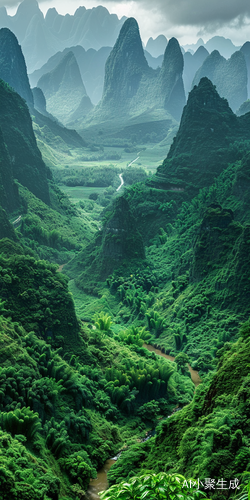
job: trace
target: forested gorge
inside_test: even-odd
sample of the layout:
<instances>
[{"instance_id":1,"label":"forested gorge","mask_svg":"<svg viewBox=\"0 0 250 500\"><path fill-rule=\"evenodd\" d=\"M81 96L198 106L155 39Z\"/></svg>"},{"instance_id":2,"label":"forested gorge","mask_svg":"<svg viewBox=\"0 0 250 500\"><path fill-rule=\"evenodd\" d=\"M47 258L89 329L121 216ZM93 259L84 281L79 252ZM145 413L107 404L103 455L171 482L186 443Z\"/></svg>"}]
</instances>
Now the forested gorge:
<instances>
[{"instance_id":1,"label":"forested gorge","mask_svg":"<svg viewBox=\"0 0 250 500\"><path fill-rule=\"evenodd\" d=\"M249 368L250 340L250 202L250 113L237 117L208 78L203 77L190 93L177 131L176 121L169 114L177 99L175 72L171 66L176 56L179 70L183 69L183 59L177 40L173 39L167 49L161 70L150 71L143 52L136 20L125 23L106 67L113 70L106 76L104 98L93 112L92 119L97 120L99 110L101 123L86 125L86 137L95 136L87 144L82 128L77 132L64 128L48 114L44 116L33 107L32 96L28 106L8 82L8 62L12 51L20 56L21 50L13 34L5 28L1 36L11 50L0 63L6 70L6 81L0 80L0 365L0 500L74 500L87 498L89 484L108 458L118 457L108 474L110 488L99 496L104 500L181 499L220 498L247 498L250 483ZM155 122L146 114L144 126L133 121L127 137L102 121L109 111L108 100L134 92L139 89L138 100L120 102L126 115L144 108L161 87L161 108ZM154 156L160 123L168 139L158 148L167 148L171 137L177 132L166 158L154 173L142 163L134 164L141 154ZM125 52L132 47L138 56L139 72L129 58L122 76L122 89L115 88ZM26 67L23 58L17 76L27 85ZM126 70L133 69L138 78L128 85ZM147 79L152 77L150 92L142 106ZM149 150L139 142L138 137L145 142L153 140ZM179 77L178 84L183 105L184 91ZM127 158L120 164L107 163L122 159ZM165 90L164 79L170 84Z\"/></svg>"}]
</instances>

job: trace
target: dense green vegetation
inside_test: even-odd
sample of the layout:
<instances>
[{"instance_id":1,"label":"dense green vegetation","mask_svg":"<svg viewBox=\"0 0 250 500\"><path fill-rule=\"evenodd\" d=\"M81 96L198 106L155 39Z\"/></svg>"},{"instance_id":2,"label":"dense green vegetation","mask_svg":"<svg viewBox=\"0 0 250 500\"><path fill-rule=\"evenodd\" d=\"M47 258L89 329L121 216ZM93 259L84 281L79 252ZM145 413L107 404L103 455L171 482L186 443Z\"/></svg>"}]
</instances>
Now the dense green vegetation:
<instances>
[{"instance_id":1,"label":"dense green vegetation","mask_svg":"<svg viewBox=\"0 0 250 500\"><path fill-rule=\"evenodd\" d=\"M190 487L186 480L183 476L176 474L172 475L168 475L164 473L158 474L145 474L139 477L135 477L126 483L124 482L120 483L119 486L112 486L108 491L101 494L101 499L104 500L116 500L114 499L129 500L132 498L135 500L139 500L142 498L147 498L150 500L154 500L179 498L180 500L188 498L193 499L197 499L205 497L204 493L196 489L195 486Z\"/></svg>"},{"instance_id":2,"label":"dense green vegetation","mask_svg":"<svg viewBox=\"0 0 250 500\"><path fill-rule=\"evenodd\" d=\"M74 500L83 498L89 482L106 460L122 450L122 454L109 472L110 489L101 498L184 498L197 499L205 496L194 488L180 488L180 482L208 478L219 481L239 480L242 486L249 470L249 316L250 283L249 278L249 189L250 185L249 116L236 117L208 79L203 79L190 95L178 133L167 158L154 176L147 178L145 169L134 166L131 159L122 173L127 187L118 192L120 168L112 165L54 167L55 181L38 150L26 104L7 84L1 83L0 98L5 104L1 118L7 123L0 135L0 223L0 456L1 500ZM105 188L103 192L93 192L72 204L56 184L55 180L66 188L99 189ZM126 44L138 40L137 26L131 19L126 28ZM150 344L175 357L175 362L149 351L144 344ZM53 133L36 124L36 131L42 144ZM189 364L201 374L202 380L191 378ZM215 489L207 494L215 500L221 498L223 493ZM237 486L226 489L225 497L232 496ZM48 141L44 149L45 155L53 154ZM133 83L137 86L143 78L143 71ZM170 49L178 52L178 47L173 40ZM120 62L119 43L116 47L118 64ZM107 92L113 85L106 81Z\"/></svg>"}]
</instances>

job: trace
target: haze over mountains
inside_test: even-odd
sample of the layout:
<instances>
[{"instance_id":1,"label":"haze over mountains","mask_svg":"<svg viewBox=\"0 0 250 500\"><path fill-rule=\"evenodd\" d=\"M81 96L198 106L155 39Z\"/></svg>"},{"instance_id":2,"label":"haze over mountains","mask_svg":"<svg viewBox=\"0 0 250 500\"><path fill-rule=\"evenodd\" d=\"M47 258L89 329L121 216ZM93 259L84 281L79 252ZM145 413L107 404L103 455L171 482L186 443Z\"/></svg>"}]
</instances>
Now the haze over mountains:
<instances>
[{"instance_id":1,"label":"haze over mountains","mask_svg":"<svg viewBox=\"0 0 250 500\"><path fill-rule=\"evenodd\" d=\"M20 4L15 15L9 16L4 6L0 8L0 27L7 27L13 31L17 37L22 47L29 73L39 68L48 60L48 58L60 50L77 45L81 45L86 49L93 48L97 50L104 46L113 46L123 23L125 18L119 20L117 16L108 12L107 9L101 6L91 9L87 9L84 7L79 7L73 16L68 14L65 16L59 15L54 8L49 9L45 17L43 15L36 0L23 0Z\"/></svg>"}]
</instances>

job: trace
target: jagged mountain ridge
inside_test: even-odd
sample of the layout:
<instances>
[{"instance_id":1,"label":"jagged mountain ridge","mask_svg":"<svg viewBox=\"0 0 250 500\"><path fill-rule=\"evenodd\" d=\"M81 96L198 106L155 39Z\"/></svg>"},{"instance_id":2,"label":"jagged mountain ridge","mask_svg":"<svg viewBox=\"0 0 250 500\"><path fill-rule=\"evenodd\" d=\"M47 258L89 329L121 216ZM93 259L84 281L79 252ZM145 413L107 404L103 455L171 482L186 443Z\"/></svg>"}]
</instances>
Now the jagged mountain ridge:
<instances>
[{"instance_id":1,"label":"jagged mountain ridge","mask_svg":"<svg viewBox=\"0 0 250 500\"><path fill-rule=\"evenodd\" d=\"M74 15L61 16L54 8L49 9L45 17L43 15L36 0L23 0L18 7L16 14L13 17L8 15L5 7L0 8L0 27L6 27L13 31L22 45L23 50L29 72L39 68L55 53L65 48L77 45L81 45L86 49L93 48L97 50L104 46L113 46L125 18L120 19L114 14L110 14L106 8L100 6L89 9L82 7L78 8Z\"/></svg>"},{"instance_id":2,"label":"jagged mountain ridge","mask_svg":"<svg viewBox=\"0 0 250 500\"><path fill-rule=\"evenodd\" d=\"M190 50L196 52L199 47L203 46L210 53L215 50L218 50L221 54L222 56L226 58L230 58L232 54L236 51L240 49L240 47L233 44L231 40L222 36L214 36L205 43L204 42L202 38L199 38L196 44L187 44L183 46L186 51Z\"/></svg>"}]
</instances>

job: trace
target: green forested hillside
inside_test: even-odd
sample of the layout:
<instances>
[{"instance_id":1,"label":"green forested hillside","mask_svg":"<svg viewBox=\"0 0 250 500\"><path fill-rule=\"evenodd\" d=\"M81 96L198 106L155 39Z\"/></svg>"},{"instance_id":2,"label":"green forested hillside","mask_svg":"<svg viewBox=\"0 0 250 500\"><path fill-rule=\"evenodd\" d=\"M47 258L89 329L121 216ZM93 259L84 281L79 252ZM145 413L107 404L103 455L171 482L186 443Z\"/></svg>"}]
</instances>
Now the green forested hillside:
<instances>
[{"instance_id":1,"label":"green forested hillside","mask_svg":"<svg viewBox=\"0 0 250 500\"><path fill-rule=\"evenodd\" d=\"M177 473L188 479L238 480L244 485L243 472L249 471L248 373L249 349L249 248L250 188L249 115L236 117L208 79L204 78L191 92L182 117L179 130L167 157L154 176L116 192L114 185L115 166L102 170L110 181L102 214L97 194L73 205L56 184L38 149L26 103L3 81L0 88L2 134L0 138L0 363L0 500L74 500L84 498L89 482L107 459L124 450L109 474L110 484L117 484L129 478L135 486L150 480L144 475L166 472L173 476L152 476L156 481L175 481ZM94 174L91 169L80 178L78 186L88 190L88 184L100 182L101 167ZM74 183L81 169L65 167ZM160 348L170 359L149 351L147 344ZM144 441L149 430L156 428L156 436ZM49 132L40 128L40 138L45 142ZM221 498L220 491L211 491L208 497ZM131 161L126 173L134 175ZM226 499L236 492L226 490ZM132 480L135 473L145 479ZM78 138L73 132L71 147ZM60 179L68 173L56 173ZM194 498L202 497L201 493L194 493Z\"/></svg>"}]
</instances>

